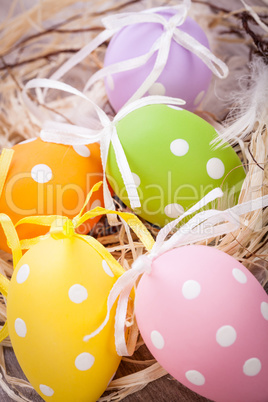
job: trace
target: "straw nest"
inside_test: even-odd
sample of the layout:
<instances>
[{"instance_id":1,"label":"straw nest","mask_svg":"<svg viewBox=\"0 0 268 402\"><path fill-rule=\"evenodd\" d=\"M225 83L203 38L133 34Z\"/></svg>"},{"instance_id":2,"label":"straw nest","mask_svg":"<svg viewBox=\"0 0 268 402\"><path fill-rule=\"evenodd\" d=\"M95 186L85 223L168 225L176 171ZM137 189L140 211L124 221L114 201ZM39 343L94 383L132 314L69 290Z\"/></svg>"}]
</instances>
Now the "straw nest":
<instances>
[{"instance_id":1,"label":"straw nest","mask_svg":"<svg viewBox=\"0 0 268 402\"><path fill-rule=\"evenodd\" d=\"M23 87L28 80L38 77L47 77L75 52L87 43L102 30L101 17L109 13L143 9L164 4L160 0L128 1L100 0L76 3L76 0L44 0L16 15L17 1L11 2L9 13L0 25L1 32L0 43L1 106L0 111L0 147L9 147L22 140L37 136L40 130L40 124L28 111L22 101L21 94ZM252 77L251 60L256 59L267 61L268 8L263 3L251 9L238 3L237 9L228 10L226 6L220 7L205 1L195 1L191 12L208 33L212 49L218 56L228 63L230 74L225 82L214 81L209 93L197 112L201 116L209 121L219 131L224 133L226 116L232 111L228 124L232 124L237 118L237 113L241 113L237 99L230 96L234 89L238 90L241 107L241 98L247 89L239 88L239 77L243 76L249 87ZM231 255L253 272L262 285L266 286L268 281L267 238L268 209L250 213L243 217L243 224L240 230L224 236L210 239L207 243ZM239 203L268 194L268 135L267 131L268 113L266 109L260 118L256 115L254 127L247 135L237 139L233 144L243 163L247 174L240 196ZM142 352L143 359L138 361L135 353L132 359L124 359L122 364L130 366L129 375L122 375L122 369L110 384L105 395L99 401L122 400L127 396L144 388L149 383L167 374L154 360L146 360ZM103 245L115 256L125 269L129 269L133 260L144 252L143 246L125 226L121 226L112 232L103 229L103 225L95 229L94 234ZM0 347L0 363L2 372L0 384L13 401L29 401L29 395L34 395L28 382L8 375L5 362L4 348L11 348L11 342L7 338ZM98 49L80 65L67 74L64 81L80 89L86 81L90 74L102 66L106 43ZM52 92L46 104L46 111L53 110L62 115L72 116L71 110L75 110L78 100L71 96L60 97ZM88 94L110 115L114 113L108 103L102 83L98 83ZM11 278L13 268L10 255L0 252L0 272ZM6 319L6 309L5 302L2 298L0 309L1 322ZM144 343L139 339L136 345L137 350ZM149 227L153 236L157 233L156 229ZM131 367L134 358L136 365ZM175 3L166 1L165 5Z\"/></svg>"}]
</instances>

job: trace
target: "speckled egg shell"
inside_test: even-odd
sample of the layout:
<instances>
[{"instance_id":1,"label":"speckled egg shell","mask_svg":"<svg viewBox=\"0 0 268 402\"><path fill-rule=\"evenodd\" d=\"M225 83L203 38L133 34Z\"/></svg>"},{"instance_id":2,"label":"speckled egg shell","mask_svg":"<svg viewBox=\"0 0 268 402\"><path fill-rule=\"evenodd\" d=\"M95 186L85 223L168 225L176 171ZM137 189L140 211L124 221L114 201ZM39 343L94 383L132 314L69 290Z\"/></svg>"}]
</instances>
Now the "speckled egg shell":
<instances>
[{"instance_id":1,"label":"speckled egg shell","mask_svg":"<svg viewBox=\"0 0 268 402\"><path fill-rule=\"evenodd\" d=\"M164 368L179 381L194 391L216 402L266 402L268 398L268 348L267 344L268 332L268 296L255 278L243 265L227 254L214 248L205 246L187 246L166 252L153 262L151 274L144 274L139 283L136 295L136 317L143 339L153 355Z\"/></svg>"},{"instance_id":2,"label":"speckled egg shell","mask_svg":"<svg viewBox=\"0 0 268 402\"><path fill-rule=\"evenodd\" d=\"M185 109L193 111L203 98L210 84L212 73L204 63L195 55L178 44L172 39L169 56L163 71L156 81L145 95L163 95L181 98L186 101ZM123 28L111 41L107 49L105 56L104 65L106 66L139 56L147 53L151 48L153 44L161 35L164 29L162 25L155 23L139 23ZM117 111L125 104L141 85L152 70L156 59L156 54L154 54L145 65L135 69L124 72L117 73L110 76L105 80L106 91L110 102L114 109ZM192 36L202 44L207 47L209 47L207 38L204 32L198 24L188 16L180 29ZM174 13L172 10L158 13L168 20Z\"/></svg>"},{"instance_id":3,"label":"speckled egg shell","mask_svg":"<svg viewBox=\"0 0 268 402\"><path fill-rule=\"evenodd\" d=\"M117 124L117 132L130 166L141 201L141 209L136 213L148 221L162 227L171 220L177 217L198 201L213 188L221 186L226 193L225 200L226 208L236 201L245 177L244 169L237 155L228 144L216 149L210 143L217 135L216 131L210 124L191 112L167 105L149 105L131 112ZM107 177L114 191L123 202L130 206L123 181L116 162L114 150L110 147L107 166Z\"/></svg>"}]
</instances>

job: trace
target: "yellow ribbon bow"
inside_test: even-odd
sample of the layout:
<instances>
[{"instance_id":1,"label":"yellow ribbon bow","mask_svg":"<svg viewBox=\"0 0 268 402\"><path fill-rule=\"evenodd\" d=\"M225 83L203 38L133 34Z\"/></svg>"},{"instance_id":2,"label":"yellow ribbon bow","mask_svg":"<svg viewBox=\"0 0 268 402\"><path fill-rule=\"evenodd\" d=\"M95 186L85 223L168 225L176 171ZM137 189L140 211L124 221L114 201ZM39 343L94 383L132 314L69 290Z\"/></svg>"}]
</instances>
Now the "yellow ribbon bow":
<instances>
[{"instance_id":1,"label":"yellow ribbon bow","mask_svg":"<svg viewBox=\"0 0 268 402\"><path fill-rule=\"evenodd\" d=\"M83 214L83 212L93 193L98 191L103 182L98 182L93 187L87 196L84 204L79 214L72 219L59 215L39 216L26 217L17 222L16 227L22 224L33 224L45 226L49 226L50 230L48 234L34 238L21 240L20 244L22 249L27 249L36 244L41 240L45 239L51 236L56 239L74 236L83 240L95 248L98 253L109 262L114 273L117 277L121 276L124 271L122 267L97 239L88 235L82 235L75 232L75 229L89 219L98 216L108 214L116 214L124 220L139 238L147 250L149 250L153 247L154 241L150 233L138 218L131 213L116 211L100 207L97 207Z\"/></svg>"}]
</instances>

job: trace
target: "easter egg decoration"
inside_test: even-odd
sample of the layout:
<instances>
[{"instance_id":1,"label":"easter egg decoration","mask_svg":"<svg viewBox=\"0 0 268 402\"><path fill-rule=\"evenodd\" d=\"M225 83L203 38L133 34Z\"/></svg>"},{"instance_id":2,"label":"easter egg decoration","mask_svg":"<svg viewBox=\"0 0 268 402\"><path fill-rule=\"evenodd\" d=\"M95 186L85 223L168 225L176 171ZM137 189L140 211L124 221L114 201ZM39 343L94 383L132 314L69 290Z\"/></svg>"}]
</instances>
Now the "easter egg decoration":
<instances>
[{"instance_id":1,"label":"easter egg decoration","mask_svg":"<svg viewBox=\"0 0 268 402\"><path fill-rule=\"evenodd\" d=\"M104 42L112 38L105 54L104 67L89 77L84 89L84 93L100 79L105 79L105 85L109 101L116 112L124 106L146 95L163 95L179 98L186 100L185 108L192 111L199 105L209 87L212 74L221 79L228 76L228 66L210 51L207 37L204 31L193 19L188 16L191 5L191 0L181 0L177 5L150 9L134 12L129 12L110 15L101 20L106 29L103 31L83 48L69 59L57 70L51 75L50 79L57 80L88 56Z\"/></svg>"},{"instance_id":2,"label":"easter egg decoration","mask_svg":"<svg viewBox=\"0 0 268 402\"><path fill-rule=\"evenodd\" d=\"M186 48L177 43L174 37L171 40L168 57L163 70L161 74L144 95L163 95L181 98L186 101L185 109L192 111L197 107L205 95L210 84L212 73L206 64L196 55ZM123 28L114 36L108 46L105 56L104 65L105 67L144 55L148 53L155 43L166 31L167 27L160 23L154 22L146 22L129 25ZM105 85L108 98L115 111L118 111L132 96L141 86L153 69L158 55L155 53L150 57L146 63L139 67L109 75L105 80ZM208 40L205 33L199 25L191 18L187 17L184 23L180 26L180 30L191 36L207 48L209 48ZM162 16L164 21L169 21L172 16L176 15L176 11L169 9L155 13Z\"/></svg>"},{"instance_id":3,"label":"easter egg decoration","mask_svg":"<svg viewBox=\"0 0 268 402\"><path fill-rule=\"evenodd\" d=\"M86 402L95 402L105 390L116 371L121 358L117 353L114 338L115 304L112 309L104 329L92 339L87 339L87 335L96 328L106 315L108 295L117 279L124 273L124 269L97 240L89 236L76 233L74 229L89 218L111 212L98 207L82 215L82 211L72 221L66 217L53 216L33 217L25 218L19 222L18 227L28 221L51 227L49 233L38 238L21 241L22 248L30 248L17 263L10 285L6 286L7 279L0 276L0 283L3 294L7 296L7 325L13 348L19 363L26 376L36 390L45 401ZM153 239L135 215L119 212L119 214L138 235L138 231L142 231L142 235L148 248L152 247Z\"/></svg>"},{"instance_id":4,"label":"easter egg decoration","mask_svg":"<svg viewBox=\"0 0 268 402\"><path fill-rule=\"evenodd\" d=\"M266 402L268 398L268 384L266 380L268 373L268 349L267 345L268 329L268 296L256 279L245 267L231 256L219 250L206 246L192 245L170 250L154 259L151 268L151 272L142 276L137 289L135 307L138 325L145 343L159 363L180 382L192 390L216 402Z\"/></svg>"},{"instance_id":5,"label":"easter egg decoration","mask_svg":"<svg viewBox=\"0 0 268 402\"><path fill-rule=\"evenodd\" d=\"M116 279L116 274L104 257L84 240L73 237L64 236L59 240L51 237L33 246L21 259L14 272L9 288L7 304L8 329L14 351L20 365L27 378L35 389L45 401L95 402L105 390L116 371L120 361L115 349L113 332L115 310L111 312L111 317L105 329L99 336L88 342L84 342L83 337L94 328L102 319L105 314L107 297Z\"/></svg>"},{"instance_id":6,"label":"easter egg decoration","mask_svg":"<svg viewBox=\"0 0 268 402\"><path fill-rule=\"evenodd\" d=\"M231 202L236 202L245 176L244 170L240 160L233 149L227 143L218 148L212 147L211 142L217 135L215 129L208 123L193 113L173 106L163 105L147 105L131 112L116 123L117 134L123 148L138 191L141 204L141 208L136 211L139 216L156 225L162 226L180 215L199 200L212 189L219 186L225 191L227 206L230 206ZM114 149L110 147L108 156L106 173L111 186L116 194L126 205L130 206L129 200L121 174L119 170Z\"/></svg>"},{"instance_id":7,"label":"easter egg decoration","mask_svg":"<svg viewBox=\"0 0 268 402\"><path fill-rule=\"evenodd\" d=\"M71 146L60 144L45 142L38 138L32 138L16 145L12 148L14 152L6 177L0 201L0 211L9 215L15 225L22 217L34 215L66 215L71 218L79 212L84 202L89 189L102 178L102 166L98 144ZM32 238L46 233L45 229L28 224L18 228L19 238ZM100 190L93 195L90 206L86 207L103 206L103 198L102 191ZM83 224L77 231L86 234L100 218L96 217ZM3 231L0 228L0 248L6 251L11 251L7 246Z\"/></svg>"}]
</instances>

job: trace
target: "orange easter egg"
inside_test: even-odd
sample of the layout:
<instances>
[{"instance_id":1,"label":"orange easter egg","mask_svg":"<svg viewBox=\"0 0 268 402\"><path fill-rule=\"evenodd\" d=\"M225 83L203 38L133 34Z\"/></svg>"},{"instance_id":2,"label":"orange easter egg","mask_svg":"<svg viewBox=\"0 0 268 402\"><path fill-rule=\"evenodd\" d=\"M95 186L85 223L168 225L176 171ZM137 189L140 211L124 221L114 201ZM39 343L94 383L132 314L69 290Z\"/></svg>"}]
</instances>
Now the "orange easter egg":
<instances>
[{"instance_id":1,"label":"orange easter egg","mask_svg":"<svg viewBox=\"0 0 268 402\"><path fill-rule=\"evenodd\" d=\"M42 215L62 215L72 218L79 213L85 201L87 195L93 185L102 180L103 173L99 145L95 143L88 145L71 146L46 142L37 137L18 144L13 147L14 153L0 200L0 212L9 215L15 225L22 218L29 216ZM47 233L47 229L31 224L25 224L18 227L18 234L20 239L31 238ZM85 210L91 209L97 206L103 206L103 196L102 187L93 194ZM89 220L79 227L77 231L83 234L87 234L100 218L98 217ZM2 228L0 228L0 248L10 252Z\"/></svg>"}]
</instances>

